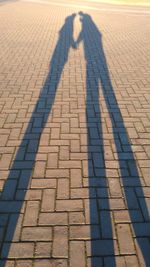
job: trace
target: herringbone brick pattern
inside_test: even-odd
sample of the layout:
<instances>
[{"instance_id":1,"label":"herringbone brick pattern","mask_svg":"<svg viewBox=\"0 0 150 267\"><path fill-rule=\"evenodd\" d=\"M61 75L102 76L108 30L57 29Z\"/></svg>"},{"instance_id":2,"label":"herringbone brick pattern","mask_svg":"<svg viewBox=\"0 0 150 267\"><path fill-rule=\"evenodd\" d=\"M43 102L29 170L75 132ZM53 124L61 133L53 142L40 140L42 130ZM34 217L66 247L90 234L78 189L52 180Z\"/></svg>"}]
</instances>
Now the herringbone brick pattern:
<instances>
[{"instance_id":1,"label":"herringbone brick pattern","mask_svg":"<svg viewBox=\"0 0 150 267\"><path fill-rule=\"evenodd\" d=\"M84 9L78 14L81 8L26 2L9 2L0 6L0 188L1 192L0 209L0 238L1 254L0 267L48 267L52 266L73 267L99 267L150 266L150 223L149 219L150 195L150 79L149 56L150 52L149 43L149 15L143 15L138 13L93 11Z\"/></svg>"}]
</instances>

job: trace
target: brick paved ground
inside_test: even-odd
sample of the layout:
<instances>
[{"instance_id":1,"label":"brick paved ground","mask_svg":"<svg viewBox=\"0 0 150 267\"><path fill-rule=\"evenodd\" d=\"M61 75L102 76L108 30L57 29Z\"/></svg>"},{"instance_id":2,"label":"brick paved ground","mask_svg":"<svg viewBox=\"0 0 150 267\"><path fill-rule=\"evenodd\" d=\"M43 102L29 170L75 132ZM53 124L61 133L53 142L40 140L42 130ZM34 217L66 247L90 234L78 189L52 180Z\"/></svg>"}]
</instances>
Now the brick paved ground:
<instances>
[{"instance_id":1,"label":"brick paved ground","mask_svg":"<svg viewBox=\"0 0 150 267\"><path fill-rule=\"evenodd\" d=\"M48 267L52 266L73 267L99 267L150 266L150 223L149 219L150 199L150 75L149 60L150 52L149 41L150 27L149 23L150 9L122 8L111 11L111 7L106 6L107 10L98 9L98 4L93 8L77 7L61 2L61 6L56 4L13 1L0 4L0 188L1 192L0 211L0 238L1 254L0 267ZM74 16L82 9L81 16Z\"/></svg>"}]
</instances>

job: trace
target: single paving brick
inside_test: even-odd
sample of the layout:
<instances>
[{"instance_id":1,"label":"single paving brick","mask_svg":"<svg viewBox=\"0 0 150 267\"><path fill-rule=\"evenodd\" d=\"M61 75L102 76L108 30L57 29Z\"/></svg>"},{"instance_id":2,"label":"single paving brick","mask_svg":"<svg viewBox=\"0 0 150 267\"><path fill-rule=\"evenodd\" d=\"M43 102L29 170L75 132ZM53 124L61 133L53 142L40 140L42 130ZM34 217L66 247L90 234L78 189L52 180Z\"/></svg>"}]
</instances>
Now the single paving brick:
<instances>
[{"instance_id":1,"label":"single paving brick","mask_svg":"<svg viewBox=\"0 0 150 267\"><path fill-rule=\"evenodd\" d=\"M50 138L49 134L45 134L43 133L40 138L40 142L39 145L42 146L48 146L49 144L49 138Z\"/></svg>"},{"instance_id":2,"label":"single paving brick","mask_svg":"<svg viewBox=\"0 0 150 267\"><path fill-rule=\"evenodd\" d=\"M69 146L62 146L60 147L59 158L61 160L69 160Z\"/></svg>"},{"instance_id":3,"label":"single paving brick","mask_svg":"<svg viewBox=\"0 0 150 267\"><path fill-rule=\"evenodd\" d=\"M55 189L44 189L43 192L43 194L41 206L41 211L43 212L54 211L55 207Z\"/></svg>"},{"instance_id":4,"label":"single paving brick","mask_svg":"<svg viewBox=\"0 0 150 267\"><path fill-rule=\"evenodd\" d=\"M31 258L33 257L34 249L34 243L28 242L26 243L22 242L24 243L18 242L20 243L12 243L10 247L9 248L9 243L4 243L2 250L1 258L3 258L7 257L7 251L9 250L8 258L17 258L15 259L21 258L19 259L24 258Z\"/></svg>"},{"instance_id":5,"label":"single paving brick","mask_svg":"<svg viewBox=\"0 0 150 267\"><path fill-rule=\"evenodd\" d=\"M50 145L52 146L39 146L38 151L40 153L45 153L45 154L49 153L53 153L54 152L55 153L56 152L57 154L58 150L58 145L53 145L55 146Z\"/></svg>"},{"instance_id":6,"label":"single paving brick","mask_svg":"<svg viewBox=\"0 0 150 267\"><path fill-rule=\"evenodd\" d=\"M150 264L150 254L149 256L150 246L149 240L146 236L146 238L136 238L135 241L135 245L137 253L137 255L140 267L141 266L149 266ZM141 249L142 247L142 251ZM142 253L143 252L145 253Z\"/></svg>"},{"instance_id":7,"label":"single paving brick","mask_svg":"<svg viewBox=\"0 0 150 267\"><path fill-rule=\"evenodd\" d=\"M128 224L131 220L132 217L132 222L136 222L136 221L140 222L144 220L143 219L141 212L136 210L132 210L129 212L126 210L121 210L117 211L114 211L114 216L116 224L117 223L121 223L125 222L124 223L128 222ZM131 215L131 219L130 217Z\"/></svg>"},{"instance_id":8,"label":"single paving brick","mask_svg":"<svg viewBox=\"0 0 150 267\"><path fill-rule=\"evenodd\" d=\"M87 257L87 267L93 267L91 266L98 267L103 267L104 265L103 266L103 261L102 257Z\"/></svg>"},{"instance_id":9,"label":"single paving brick","mask_svg":"<svg viewBox=\"0 0 150 267\"><path fill-rule=\"evenodd\" d=\"M66 169L52 169L46 170L46 177L49 178L69 178L69 172L66 166ZM65 162L67 162L66 160Z\"/></svg>"},{"instance_id":10,"label":"single paving brick","mask_svg":"<svg viewBox=\"0 0 150 267\"><path fill-rule=\"evenodd\" d=\"M89 189L87 188L78 188L76 189L71 189L71 198L74 199L90 198L96 198L96 193L94 188L91 189L89 193Z\"/></svg>"},{"instance_id":11,"label":"single paving brick","mask_svg":"<svg viewBox=\"0 0 150 267\"><path fill-rule=\"evenodd\" d=\"M82 240L95 239L99 239L100 237L100 231L98 226L96 225L91 225L93 226L87 225L80 225L76 226L70 226L70 239L73 240Z\"/></svg>"},{"instance_id":12,"label":"single paving brick","mask_svg":"<svg viewBox=\"0 0 150 267\"><path fill-rule=\"evenodd\" d=\"M109 178L108 181L109 186L110 190L110 193L111 197L122 197L122 193L121 186L119 180L120 179L113 178L115 179Z\"/></svg>"},{"instance_id":13,"label":"single paving brick","mask_svg":"<svg viewBox=\"0 0 150 267\"><path fill-rule=\"evenodd\" d=\"M72 153L71 151L70 155L70 159L73 160L82 160L86 159L84 160L88 159L89 155L86 153L80 153L82 152L78 153Z\"/></svg>"},{"instance_id":14,"label":"single paving brick","mask_svg":"<svg viewBox=\"0 0 150 267\"><path fill-rule=\"evenodd\" d=\"M78 122L78 118L71 118L70 122L71 120L71 128L74 127L78 128L79 125L78 124L79 120Z\"/></svg>"},{"instance_id":15,"label":"single paving brick","mask_svg":"<svg viewBox=\"0 0 150 267\"><path fill-rule=\"evenodd\" d=\"M59 213L60 212L55 212L49 213L49 212L47 213L40 213L39 218L39 225L67 225L68 223L68 219L67 212L63 212Z\"/></svg>"},{"instance_id":16,"label":"single paving brick","mask_svg":"<svg viewBox=\"0 0 150 267\"><path fill-rule=\"evenodd\" d=\"M52 188L56 188L56 179L32 179L31 186L31 188L36 189L43 189L47 188L48 189Z\"/></svg>"},{"instance_id":17,"label":"single paving brick","mask_svg":"<svg viewBox=\"0 0 150 267\"><path fill-rule=\"evenodd\" d=\"M71 140L71 152L80 152L80 144L79 140Z\"/></svg>"},{"instance_id":18,"label":"single paving brick","mask_svg":"<svg viewBox=\"0 0 150 267\"><path fill-rule=\"evenodd\" d=\"M132 226L134 230L136 237L149 237L150 235L150 223L148 222L144 222L142 223L134 223Z\"/></svg>"},{"instance_id":19,"label":"single paving brick","mask_svg":"<svg viewBox=\"0 0 150 267\"><path fill-rule=\"evenodd\" d=\"M13 260L10 261L10 260L7 260L5 263L4 261L0 261L0 264L1 264L0 266L3 266L4 265L5 267L14 267L15 266L15 261ZM5 265L4 264L5 264Z\"/></svg>"},{"instance_id":20,"label":"single paving brick","mask_svg":"<svg viewBox=\"0 0 150 267\"><path fill-rule=\"evenodd\" d=\"M78 188L82 187L82 180L81 169L71 169L71 178L70 176L71 182L71 187L78 187Z\"/></svg>"},{"instance_id":21,"label":"single paving brick","mask_svg":"<svg viewBox=\"0 0 150 267\"><path fill-rule=\"evenodd\" d=\"M86 266L85 250L85 246L83 241L71 241L70 244L70 267L81 267Z\"/></svg>"},{"instance_id":22,"label":"single paving brick","mask_svg":"<svg viewBox=\"0 0 150 267\"><path fill-rule=\"evenodd\" d=\"M125 260L123 256L113 256L115 257L111 256L109 257L105 257L104 260L104 266L109 267L109 266L113 266L120 267L120 266L122 267L126 267L126 265Z\"/></svg>"},{"instance_id":23,"label":"single paving brick","mask_svg":"<svg viewBox=\"0 0 150 267\"><path fill-rule=\"evenodd\" d=\"M110 198L112 199L107 200L109 199L100 199L99 201L99 205L101 211L101 209L104 210L120 210L125 209L125 207L124 200L121 198L115 198L117 199Z\"/></svg>"},{"instance_id":24,"label":"single paving brick","mask_svg":"<svg viewBox=\"0 0 150 267\"><path fill-rule=\"evenodd\" d=\"M150 164L150 159L145 159L147 160L140 160L138 161L141 168L149 168Z\"/></svg>"},{"instance_id":25,"label":"single paving brick","mask_svg":"<svg viewBox=\"0 0 150 267\"><path fill-rule=\"evenodd\" d=\"M125 258L126 266L128 267L132 266L130 267L138 267L139 266L139 262L138 261L137 256L133 255L129 256L125 256Z\"/></svg>"},{"instance_id":26,"label":"single paving brick","mask_svg":"<svg viewBox=\"0 0 150 267\"><path fill-rule=\"evenodd\" d=\"M42 267L40 266L45 267L55 267L59 266L64 267L68 267L68 265L67 260L63 259L38 259L40 260L35 260L34 263L34 267Z\"/></svg>"},{"instance_id":27,"label":"single paving brick","mask_svg":"<svg viewBox=\"0 0 150 267\"><path fill-rule=\"evenodd\" d=\"M25 196L25 200L32 201L40 200L41 198L42 190L36 190L28 189ZM24 196L24 190L17 190L15 199L18 200L22 200L22 196Z\"/></svg>"},{"instance_id":28,"label":"single paving brick","mask_svg":"<svg viewBox=\"0 0 150 267\"><path fill-rule=\"evenodd\" d=\"M18 242L20 240L20 236L22 229L23 214L21 214L20 213L19 218L17 214L11 214L7 228L7 232L5 234L5 242L11 242L9 241ZM15 229L14 227L15 225Z\"/></svg>"},{"instance_id":29,"label":"single paving brick","mask_svg":"<svg viewBox=\"0 0 150 267\"><path fill-rule=\"evenodd\" d=\"M128 204L128 209L133 209L137 210L136 209L138 210L139 208L139 204L135 193L133 189L131 188L125 188L124 192L125 191L126 202L127 200Z\"/></svg>"},{"instance_id":30,"label":"single paving brick","mask_svg":"<svg viewBox=\"0 0 150 267\"><path fill-rule=\"evenodd\" d=\"M103 239L111 239L112 237L116 239L115 225L113 220L113 216L112 212L108 211L104 211L106 210L99 212L99 217L101 228L100 226L101 231L101 235Z\"/></svg>"},{"instance_id":31,"label":"single paving brick","mask_svg":"<svg viewBox=\"0 0 150 267\"><path fill-rule=\"evenodd\" d=\"M16 266L19 267L32 267L32 261L30 260L17 260Z\"/></svg>"},{"instance_id":32,"label":"single paving brick","mask_svg":"<svg viewBox=\"0 0 150 267\"><path fill-rule=\"evenodd\" d=\"M69 225L71 225L76 224L74 225L78 224L77 225L79 224L80 226L81 224L85 224L85 217L83 212L69 212Z\"/></svg>"},{"instance_id":33,"label":"single paving brick","mask_svg":"<svg viewBox=\"0 0 150 267\"><path fill-rule=\"evenodd\" d=\"M0 147L4 147L3 146L5 147L6 144L8 139L8 135L4 134L6 135L3 134L2 136L0 133Z\"/></svg>"},{"instance_id":34,"label":"single paving brick","mask_svg":"<svg viewBox=\"0 0 150 267\"><path fill-rule=\"evenodd\" d=\"M34 172L33 177L36 178L43 178L45 174L45 169L46 163L41 161L37 161L34 168Z\"/></svg>"},{"instance_id":35,"label":"single paving brick","mask_svg":"<svg viewBox=\"0 0 150 267\"><path fill-rule=\"evenodd\" d=\"M61 134L61 139L64 140L78 140L79 139L79 135L77 134L73 134L69 133L71 134Z\"/></svg>"},{"instance_id":36,"label":"single paving brick","mask_svg":"<svg viewBox=\"0 0 150 267\"><path fill-rule=\"evenodd\" d=\"M85 215L86 224L98 224L99 222L99 213L97 205L97 200L95 199L84 199Z\"/></svg>"},{"instance_id":37,"label":"single paving brick","mask_svg":"<svg viewBox=\"0 0 150 267\"><path fill-rule=\"evenodd\" d=\"M51 139L59 139L60 131L60 129L58 128L52 128L51 131Z\"/></svg>"},{"instance_id":38,"label":"single paving brick","mask_svg":"<svg viewBox=\"0 0 150 267\"><path fill-rule=\"evenodd\" d=\"M56 200L56 210L59 211L82 211L83 209L83 204L81 200Z\"/></svg>"},{"instance_id":39,"label":"single paving brick","mask_svg":"<svg viewBox=\"0 0 150 267\"><path fill-rule=\"evenodd\" d=\"M142 188L136 188L136 194L137 196L142 198L144 193L145 198L146 197L150 197L150 187L144 187Z\"/></svg>"},{"instance_id":40,"label":"single paving brick","mask_svg":"<svg viewBox=\"0 0 150 267\"><path fill-rule=\"evenodd\" d=\"M62 123L61 124L61 133L65 133L63 134L68 133L69 133L69 123L64 123L66 122Z\"/></svg>"},{"instance_id":41,"label":"single paving brick","mask_svg":"<svg viewBox=\"0 0 150 267\"><path fill-rule=\"evenodd\" d=\"M12 159L12 155L10 154L3 154L0 159L0 169L3 170L8 170Z\"/></svg>"},{"instance_id":42,"label":"single paving brick","mask_svg":"<svg viewBox=\"0 0 150 267\"><path fill-rule=\"evenodd\" d=\"M41 226L43 227L39 226L41 227L24 227L22 231L22 233L21 240L24 241L48 241L52 240L52 229L51 227L47 227Z\"/></svg>"},{"instance_id":43,"label":"single paving brick","mask_svg":"<svg viewBox=\"0 0 150 267\"><path fill-rule=\"evenodd\" d=\"M86 241L86 248L87 256L104 256L117 255L118 253L118 249L117 244L115 240L95 240L91 241Z\"/></svg>"},{"instance_id":44,"label":"single paving brick","mask_svg":"<svg viewBox=\"0 0 150 267\"><path fill-rule=\"evenodd\" d=\"M69 197L69 179L67 178L65 179L60 179L58 180L57 191L57 199L68 199Z\"/></svg>"},{"instance_id":45,"label":"single paving brick","mask_svg":"<svg viewBox=\"0 0 150 267\"><path fill-rule=\"evenodd\" d=\"M37 201L28 201L27 204L24 217L23 226L36 226L37 224L38 217L39 211L39 202Z\"/></svg>"},{"instance_id":46,"label":"single paving brick","mask_svg":"<svg viewBox=\"0 0 150 267\"><path fill-rule=\"evenodd\" d=\"M48 155L47 168L57 168L58 162L58 154L56 153L51 153L49 154Z\"/></svg>"},{"instance_id":47,"label":"single paving brick","mask_svg":"<svg viewBox=\"0 0 150 267\"><path fill-rule=\"evenodd\" d=\"M118 224L117 227L118 240L119 244L120 253L123 254L135 254L135 250L133 241L132 236L132 235L129 224Z\"/></svg>"},{"instance_id":48,"label":"single paving brick","mask_svg":"<svg viewBox=\"0 0 150 267\"><path fill-rule=\"evenodd\" d=\"M79 160L71 160L67 161L59 161L59 168L63 168L67 169L68 167L68 169L77 168L77 169L81 168L81 161Z\"/></svg>"},{"instance_id":49,"label":"single paving brick","mask_svg":"<svg viewBox=\"0 0 150 267\"><path fill-rule=\"evenodd\" d=\"M10 201L12 202L8 201L1 201L0 210L1 213L5 213L7 209L8 214L9 213L13 213L20 212L20 209L24 209L24 206L21 205L24 204L20 201Z\"/></svg>"},{"instance_id":50,"label":"single paving brick","mask_svg":"<svg viewBox=\"0 0 150 267\"><path fill-rule=\"evenodd\" d=\"M58 258L67 258L68 256L68 227L62 226L55 226L54 229L54 236L52 252L52 256Z\"/></svg>"},{"instance_id":51,"label":"single paving brick","mask_svg":"<svg viewBox=\"0 0 150 267\"><path fill-rule=\"evenodd\" d=\"M35 258L39 258L37 257L41 258L48 257L50 258L52 249L52 243L48 242L37 242L35 248Z\"/></svg>"}]
</instances>

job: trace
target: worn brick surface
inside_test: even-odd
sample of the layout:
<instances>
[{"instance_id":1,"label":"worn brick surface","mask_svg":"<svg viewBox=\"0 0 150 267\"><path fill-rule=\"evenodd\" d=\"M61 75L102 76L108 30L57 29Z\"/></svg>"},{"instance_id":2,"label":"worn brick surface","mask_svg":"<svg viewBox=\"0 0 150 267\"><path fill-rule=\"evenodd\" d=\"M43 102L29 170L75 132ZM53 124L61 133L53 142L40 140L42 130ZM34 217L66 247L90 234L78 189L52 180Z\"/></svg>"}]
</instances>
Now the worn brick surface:
<instances>
[{"instance_id":1,"label":"worn brick surface","mask_svg":"<svg viewBox=\"0 0 150 267\"><path fill-rule=\"evenodd\" d=\"M107 5L92 1L85 2L64 0L55 1L37 0L33 1L21 0L19 1L0 1L0 164L0 267L129 267L150 266L150 222L149 218L150 204L150 103L149 27L150 7L119 6Z\"/></svg>"}]
</instances>

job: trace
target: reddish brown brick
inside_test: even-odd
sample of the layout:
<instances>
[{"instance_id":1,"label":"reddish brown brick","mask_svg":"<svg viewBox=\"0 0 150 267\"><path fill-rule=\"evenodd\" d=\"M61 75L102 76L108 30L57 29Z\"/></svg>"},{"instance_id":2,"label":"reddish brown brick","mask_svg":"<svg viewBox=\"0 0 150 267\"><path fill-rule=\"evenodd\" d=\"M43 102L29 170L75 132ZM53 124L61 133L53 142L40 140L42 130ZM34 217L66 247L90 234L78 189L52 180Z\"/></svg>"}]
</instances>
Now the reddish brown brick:
<instances>
[{"instance_id":1,"label":"reddish brown brick","mask_svg":"<svg viewBox=\"0 0 150 267\"><path fill-rule=\"evenodd\" d=\"M69 197L69 179L60 179L58 180L57 193L57 199L68 199Z\"/></svg>"},{"instance_id":2,"label":"reddish brown brick","mask_svg":"<svg viewBox=\"0 0 150 267\"><path fill-rule=\"evenodd\" d=\"M43 194L41 207L41 211L43 212L54 211L55 207L55 200L56 196L55 193L55 189L44 189Z\"/></svg>"},{"instance_id":3,"label":"reddish brown brick","mask_svg":"<svg viewBox=\"0 0 150 267\"><path fill-rule=\"evenodd\" d=\"M117 230L119 245L120 253L123 254L134 254L135 252L134 244L132 239L132 235L130 230L130 226L126 224L118 224L117 226Z\"/></svg>"},{"instance_id":4,"label":"reddish brown brick","mask_svg":"<svg viewBox=\"0 0 150 267\"><path fill-rule=\"evenodd\" d=\"M67 258L68 256L68 228L63 226L58 226L54 227L54 236L53 247L52 256L58 258Z\"/></svg>"},{"instance_id":5,"label":"reddish brown brick","mask_svg":"<svg viewBox=\"0 0 150 267\"><path fill-rule=\"evenodd\" d=\"M58 157L57 153L52 153L48 154L48 157L47 168L57 168L58 162Z\"/></svg>"},{"instance_id":6,"label":"reddish brown brick","mask_svg":"<svg viewBox=\"0 0 150 267\"><path fill-rule=\"evenodd\" d=\"M27 227L23 228L22 235L22 241L48 241L52 240L52 228L50 227L46 227L42 226L44 227Z\"/></svg>"},{"instance_id":7,"label":"reddish brown brick","mask_svg":"<svg viewBox=\"0 0 150 267\"><path fill-rule=\"evenodd\" d=\"M50 257L51 255L52 247L52 243L48 242L37 242L36 244L35 251L35 255L36 259L38 256L39 258Z\"/></svg>"},{"instance_id":8,"label":"reddish brown brick","mask_svg":"<svg viewBox=\"0 0 150 267\"><path fill-rule=\"evenodd\" d=\"M25 226L36 226L37 224L38 217L39 213L39 202L37 201L28 201L27 204L26 208L25 213L23 224Z\"/></svg>"},{"instance_id":9,"label":"reddish brown brick","mask_svg":"<svg viewBox=\"0 0 150 267\"><path fill-rule=\"evenodd\" d=\"M28 242L26 243L22 242L24 243L18 242L20 243L12 243L12 244L9 251L9 256L7 257L12 258L17 258L15 259L21 258L19 259L24 258L31 258L33 257L34 249L34 243ZM4 244L2 252L2 257L4 257L6 252L9 245L9 244L5 243L7 244Z\"/></svg>"},{"instance_id":10,"label":"reddish brown brick","mask_svg":"<svg viewBox=\"0 0 150 267\"><path fill-rule=\"evenodd\" d=\"M35 165L34 172L33 176L36 178L44 178L45 172L46 163L41 161L37 161Z\"/></svg>"},{"instance_id":11,"label":"reddish brown brick","mask_svg":"<svg viewBox=\"0 0 150 267\"><path fill-rule=\"evenodd\" d=\"M70 244L70 267L81 267L86 266L86 262L85 257L86 256L85 251L85 247L84 242L80 241L81 242L75 241L71 241Z\"/></svg>"},{"instance_id":12,"label":"reddish brown brick","mask_svg":"<svg viewBox=\"0 0 150 267\"><path fill-rule=\"evenodd\" d=\"M68 219L67 212L59 213L60 212L54 213L55 212L49 213L49 212L47 213L40 213L39 220L39 225L67 225L68 223Z\"/></svg>"},{"instance_id":13,"label":"reddish brown brick","mask_svg":"<svg viewBox=\"0 0 150 267\"><path fill-rule=\"evenodd\" d=\"M59 211L82 211L83 209L83 204L81 200L57 200L56 203L56 210Z\"/></svg>"}]
</instances>

